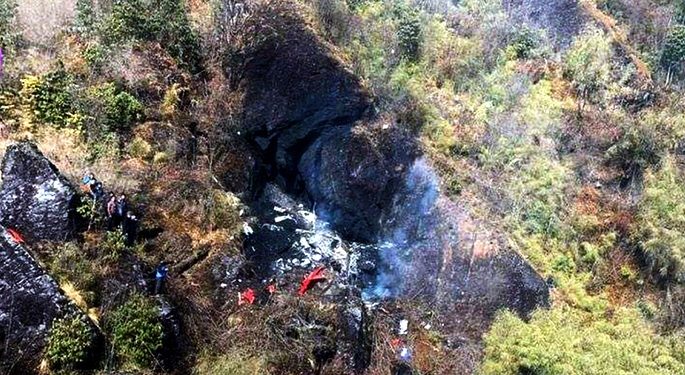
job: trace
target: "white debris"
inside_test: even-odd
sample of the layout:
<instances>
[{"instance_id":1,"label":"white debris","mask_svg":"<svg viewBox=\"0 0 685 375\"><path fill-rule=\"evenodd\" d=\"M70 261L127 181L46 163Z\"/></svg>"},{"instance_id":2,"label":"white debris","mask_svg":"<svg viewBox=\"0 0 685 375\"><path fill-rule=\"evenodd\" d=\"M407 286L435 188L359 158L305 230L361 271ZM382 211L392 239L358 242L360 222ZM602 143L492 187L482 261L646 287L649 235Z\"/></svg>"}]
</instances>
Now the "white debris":
<instances>
[{"instance_id":1,"label":"white debris","mask_svg":"<svg viewBox=\"0 0 685 375\"><path fill-rule=\"evenodd\" d=\"M298 212L304 219L307 223L308 224L313 226L316 223L317 217L315 213L303 210L298 211Z\"/></svg>"},{"instance_id":2,"label":"white debris","mask_svg":"<svg viewBox=\"0 0 685 375\"><path fill-rule=\"evenodd\" d=\"M401 335L406 335L408 332L408 320L404 319L400 321L399 330L398 334Z\"/></svg>"},{"instance_id":3,"label":"white debris","mask_svg":"<svg viewBox=\"0 0 685 375\"><path fill-rule=\"evenodd\" d=\"M252 229L248 223L244 222L243 223L243 233L248 236L254 233L253 229Z\"/></svg>"},{"instance_id":4,"label":"white debris","mask_svg":"<svg viewBox=\"0 0 685 375\"><path fill-rule=\"evenodd\" d=\"M295 219L289 215L285 215L283 216L279 216L274 219L275 224L276 223L279 223L286 220L291 220L295 221Z\"/></svg>"},{"instance_id":5,"label":"white debris","mask_svg":"<svg viewBox=\"0 0 685 375\"><path fill-rule=\"evenodd\" d=\"M430 330L432 326L430 326L432 325L428 323L424 325L424 327L426 330Z\"/></svg>"},{"instance_id":6,"label":"white debris","mask_svg":"<svg viewBox=\"0 0 685 375\"><path fill-rule=\"evenodd\" d=\"M221 283L220 286L221 288L225 288L229 285L225 283Z\"/></svg>"},{"instance_id":7,"label":"white debris","mask_svg":"<svg viewBox=\"0 0 685 375\"><path fill-rule=\"evenodd\" d=\"M278 206L274 206L273 210L280 213L284 213L288 211L287 210L283 208Z\"/></svg>"},{"instance_id":8,"label":"white debris","mask_svg":"<svg viewBox=\"0 0 685 375\"><path fill-rule=\"evenodd\" d=\"M311 257L313 261L318 262L322 260L322 255L318 254L313 254L312 257Z\"/></svg>"},{"instance_id":9,"label":"white debris","mask_svg":"<svg viewBox=\"0 0 685 375\"><path fill-rule=\"evenodd\" d=\"M305 248L309 248L310 246L310 245L305 237L300 237L300 241L299 242L301 246Z\"/></svg>"}]
</instances>

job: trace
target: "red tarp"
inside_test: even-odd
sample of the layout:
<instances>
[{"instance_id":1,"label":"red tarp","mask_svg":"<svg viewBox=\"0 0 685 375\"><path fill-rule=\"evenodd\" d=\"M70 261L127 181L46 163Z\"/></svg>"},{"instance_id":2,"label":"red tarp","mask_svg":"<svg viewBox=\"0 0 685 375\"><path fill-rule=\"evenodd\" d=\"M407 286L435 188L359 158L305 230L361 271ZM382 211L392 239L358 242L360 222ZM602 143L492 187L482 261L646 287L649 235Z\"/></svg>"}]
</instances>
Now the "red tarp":
<instances>
[{"instance_id":1,"label":"red tarp","mask_svg":"<svg viewBox=\"0 0 685 375\"><path fill-rule=\"evenodd\" d=\"M304 279L301 284L298 294L301 296L305 294L313 285L315 283L319 281L325 280L327 278L323 275L324 269L325 271L324 267L318 267L307 276Z\"/></svg>"},{"instance_id":2,"label":"red tarp","mask_svg":"<svg viewBox=\"0 0 685 375\"><path fill-rule=\"evenodd\" d=\"M266 288L266 289L269 293L273 295L276 291L277 289L275 284L269 284Z\"/></svg>"},{"instance_id":3,"label":"red tarp","mask_svg":"<svg viewBox=\"0 0 685 375\"><path fill-rule=\"evenodd\" d=\"M15 230L8 228L7 231L15 242L22 244L25 243L25 242L22 236Z\"/></svg>"},{"instance_id":4,"label":"red tarp","mask_svg":"<svg viewBox=\"0 0 685 375\"><path fill-rule=\"evenodd\" d=\"M238 304L238 305L249 304L253 304L255 300L255 295L254 291L250 288L249 288L244 291L245 292L239 293Z\"/></svg>"}]
</instances>

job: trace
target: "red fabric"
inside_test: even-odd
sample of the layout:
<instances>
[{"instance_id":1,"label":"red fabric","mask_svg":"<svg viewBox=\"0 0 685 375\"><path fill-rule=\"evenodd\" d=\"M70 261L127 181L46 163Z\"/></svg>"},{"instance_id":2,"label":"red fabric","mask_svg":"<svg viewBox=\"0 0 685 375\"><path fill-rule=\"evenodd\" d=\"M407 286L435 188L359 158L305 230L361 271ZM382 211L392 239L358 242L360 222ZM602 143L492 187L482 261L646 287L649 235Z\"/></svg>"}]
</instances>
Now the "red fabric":
<instances>
[{"instance_id":1,"label":"red fabric","mask_svg":"<svg viewBox=\"0 0 685 375\"><path fill-rule=\"evenodd\" d=\"M318 267L307 276L304 279L301 284L298 294L301 296L305 294L313 285L315 283L319 281L325 280L327 278L323 275L324 269L325 271L324 267Z\"/></svg>"},{"instance_id":2,"label":"red fabric","mask_svg":"<svg viewBox=\"0 0 685 375\"><path fill-rule=\"evenodd\" d=\"M244 291L245 292L239 293L238 304L238 305L249 304L253 304L255 300L255 295L254 291L250 288L249 288Z\"/></svg>"},{"instance_id":3,"label":"red fabric","mask_svg":"<svg viewBox=\"0 0 685 375\"><path fill-rule=\"evenodd\" d=\"M277 289L275 284L269 284L266 289L270 294L274 294L275 293Z\"/></svg>"},{"instance_id":4,"label":"red fabric","mask_svg":"<svg viewBox=\"0 0 685 375\"><path fill-rule=\"evenodd\" d=\"M25 242L22 236L15 230L8 228L7 231L15 242L22 244L25 243Z\"/></svg>"},{"instance_id":5,"label":"red fabric","mask_svg":"<svg viewBox=\"0 0 685 375\"><path fill-rule=\"evenodd\" d=\"M395 349L399 348L403 343L401 339L397 338L391 340L391 346Z\"/></svg>"}]
</instances>

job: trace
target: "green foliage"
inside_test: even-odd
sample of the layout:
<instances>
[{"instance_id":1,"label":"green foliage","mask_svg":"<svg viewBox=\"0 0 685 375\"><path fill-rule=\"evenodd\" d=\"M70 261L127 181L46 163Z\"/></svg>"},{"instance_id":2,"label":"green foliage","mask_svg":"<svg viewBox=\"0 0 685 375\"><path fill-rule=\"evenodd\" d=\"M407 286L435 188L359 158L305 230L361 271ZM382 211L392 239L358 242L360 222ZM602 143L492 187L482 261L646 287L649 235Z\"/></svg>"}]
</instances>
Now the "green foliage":
<instances>
[{"instance_id":1,"label":"green foliage","mask_svg":"<svg viewBox=\"0 0 685 375\"><path fill-rule=\"evenodd\" d=\"M673 27L666 39L662 53L661 60L662 67L671 68L681 63L685 60L685 26L680 25Z\"/></svg>"},{"instance_id":2,"label":"green foliage","mask_svg":"<svg viewBox=\"0 0 685 375\"><path fill-rule=\"evenodd\" d=\"M619 309L611 321L601 319L589 318L588 314L569 308L559 307L548 310L542 310L535 313L529 323L524 322L513 314L508 312L501 314L496 320L491 330L485 337L485 360L480 370L480 374L497 375L537 374L544 375L603 374L629 374L650 375L681 374L685 372L685 349L681 343L656 336L642 320L634 309Z\"/></svg>"},{"instance_id":3,"label":"green foliage","mask_svg":"<svg viewBox=\"0 0 685 375\"><path fill-rule=\"evenodd\" d=\"M95 9L94 0L76 0L76 14L74 22L74 27L75 31L83 35L88 35L93 32L97 21L97 17Z\"/></svg>"},{"instance_id":4,"label":"green foliage","mask_svg":"<svg viewBox=\"0 0 685 375\"><path fill-rule=\"evenodd\" d=\"M126 248L125 240L125 236L121 229L116 230L107 232L104 239L101 244L101 250L104 254L104 258L111 261L117 261Z\"/></svg>"},{"instance_id":5,"label":"green foliage","mask_svg":"<svg viewBox=\"0 0 685 375\"><path fill-rule=\"evenodd\" d=\"M52 370L73 370L84 364L89 355L89 349L91 348L93 336L90 328L88 324L78 317L71 318L57 319L53 323L49 333L45 356Z\"/></svg>"},{"instance_id":6,"label":"green foliage","mask_svg":"<svg viewBox=\"0 0 685 375\"><path fill-rule=\"evenodd\" d=\"M645 177L645 184L643 196L638 209L633 239L639 246L645 256L652 271L660 276L672 281L681 282L685 281L685 187L674 160L670 157L664 159L661 169L657 171L648 171Z\"/></svg>"},{"instance_id":7,"label":"green foliage","mask_svg":"<svg viewBox=\"0 0 685 375\"><path fill-rule=\"evenodd\" d=\"M514 34L513 40L507 49L507 54L517 59L527 59L536 55L535 51L540 47L541 41L537 33L533 30L525 26L524 26Z\"/></svg>"},{"instance_id":8,"label":"green foliage","mask_svg":"<svg viewBox=\"0 0 685 375\"><path fill-rule=\"evenodd\" d=\"M15 37L12 22L15 16L16 12L17 4L15 0L0 0L0 47L12 44ZM3 50L4 54L8 51Z\"/></svg>"},{"instance_id":9,"label":"green foliage","mask_svg":"<svg viewBox=\"0 0 685 375\"><path fill-rule=\"evenodd\" d=\"M397 36L401 53L403 57L411 61L416 61L420 56L421 46L423 38L422 35L421 21L417 12L413 10L403 8L399 13L399 22L397 30Z\"/></svg>"},{"instance_id":10,"label":"green foliage","mask_svg":"<svg viewBox=\"0 0 685 375\"><path fill-rule=\"evenodd\" d=\"M26 76L21 80L22 84L22 88L20 94L22 100L28 111L28 116L34 121L51 124L58 126L65 126L72 110L73 96L70 90L72 83L72 77L62 69L45 74L42 76Z\"/></svg>"},{"instance_id":11,"label":"green foliage","mask_svg":"<svg viewBox=\"0 0 685 375\"><path fill-rule=\"evenodd\" d=\"M111 340L114 351L119 358L124 361L124 368L154 368L156 352L162 347L163 333L163 328L159 319L159 312L153 301L139 294L134 294L127 301L112 312L107 319L106 326L111 336Z\"/></svg>"},{"instance_id":12,"label":"green foliage","mask_svg":"<svg viewBox=\"0 0 685 375\"><path fill-rule=\"evenodd\" d=\"M192 373L195 375L240 375L269 374L267 360L263 358L256 358L248 354L237 352L230 353L217 357L206 357L200 358L199 362Z\"/></svg>"},{"instance_id":13,"label":"green foliage","mask_svg":"<svg viewBox=\"0 0 685 375\"><path fill-rule=\"evenodd\" d=\"M609 162L621 168L626 178L632 178L638 176L646 168L656 166L667 152L674 150L678 147L685 132L685 119L677 112L673 113L669 110L645 111L637 118L624 120L622 136L606 151L606 157Z\"/></svg>"},{"instance_id":14,"label":"green foliage","mask_svg":"<svg viewBox=\"0 0 685 375\"><path fill-rule=\"evenodd\" d=\"M571 80L575 90L580 97L584 100L595 100L600 93L607 87L610 77L611 41L605 36L603 32L597 29L588 29L582 34L575 38L565 58L564 75Z\"/></svg>"},{"instance_id":15,"label":"green foliage","mask_svg":"<svg viewBox=\"0 0 685 375\"><path fill-rule=\"evenodd\" d=\"M199 39L192 27L185 8L185 0L115 0L112 5L110 14L106 20L103 30L103 37L107 43L117 43L135 40L157 42L178 62L193 73L198 73L202 70Z\"/></svg>"},{"instance_id":16,"label":"green foliage","mask_svg":"<svg viewBox=\"0 0 685 375\"><path fill-rule=\"evenodd\" d=\"M99 71L103 65L105 61L105 52L103 48L100 44L95 43L93 44L89 44L83 51L83 57L90 68L95 71Z\"/></svg>"},{"instance_id":17,"label":"green foliage","mask_svg":"<svg viewBox=\"0 0 685 375\"><path fill-rule=\"evenodd\" d=\"M55 249L53 258L49 265L51 275L55 276L61 282L69 282L79 291L84 298L84 302L89 306L95 305L99 296L98 283L97 277L95 273L94 262L88 258L86 251L80 246L73 242L68 242Z\"/></svg>"},{"instance_id":18,"label":"green foliage","mask_svg":"<svg viewBox=\"0 0 685 375\"><path fill-rule=\"evenodd\" d=\"M143 115L143 105L132 95L127 92L120 89L112 83L106 83L89 90L94 104L91 110L95 118L104 125L106 131L123 131L127 130L136 122L142 119Z\"/></svg>"}]
</instances>

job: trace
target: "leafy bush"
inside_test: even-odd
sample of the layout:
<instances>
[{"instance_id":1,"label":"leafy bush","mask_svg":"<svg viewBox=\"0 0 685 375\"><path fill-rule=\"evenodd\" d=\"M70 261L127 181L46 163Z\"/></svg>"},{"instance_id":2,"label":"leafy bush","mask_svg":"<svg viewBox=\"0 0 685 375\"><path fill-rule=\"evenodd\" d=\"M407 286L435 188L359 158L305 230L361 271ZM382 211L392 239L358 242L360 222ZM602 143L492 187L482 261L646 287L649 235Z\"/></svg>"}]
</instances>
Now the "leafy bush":
<instances>
[{"instance_id":1,"label":"leafy bush","mask_svg":"<svg viewBox=\"0 0 685 375\"><path fill-rule=\"evenodd\" d=\"M10 45L13 40L14 35L13 34L14 30L12 28L12 21L15 16L17 4L15 0L0 0L0 46L5 45Z\"/></svg>"},{"instance_id":2,"label":"leafy bush","mask_svg":"<svg viewBox=\"0 0 685 375\"><path fill-rule=\"evenodd\" d=\"M679 25L673 28L666 39L661 58L661 65L667 68L671 68L681 63L685 60L685 26Z\"/></svg>"},{"instance_id":3,"label":"leafy bush","mask_svg":"<svg viewBox=\"0 0 685 375\"><path fill-rule=\"evenodd\" d=\"M154 366L156 353L162 347L163 333L163 328L159 319L159 311L152 301L141 295L135 293L127 301L112 312L107 320L107 328L111 335L111 340L114 351L125 363L124 367L141 368L149 368Z\"/></svg>"},{"instance_id":4,"label":"leafy bush","mask_svg":"<svg viewBox=\"0 0 685 375\"><path fill-rule=\"evenodd\" d=\"M507 50L507 54L508 54L517 59L527 59L533 57L537 48L539 48L541 41L537 33L533 30L525 26L514 34L513 39Z\"/></svg>"},{"instance_id":5,"label":"leafy bush","mask_svg":"<svg viewBox=\"0 0 685 375\"><path fill-rule=\"evenodd\" d=\"M70 282L83 295L85 303L90 306L94 305L98 297L98 281L96 275L93 261L87 257L85 250L81 248L75 243L70 242L58 247L54 252L54 257L49 265L50 272L62 282Z\"/></svg>"},{"instance_id":6,"label":"leafy bush","mask_svg":"<svg viewBox=\"0 0 685 375\"><path fill-rule=\"evenodd\" d=\"M198 73L202 68L199 40L195 32L192 28L185 7L185 0L160 0L156 1L144 0L114 0L109 16L105 22L103 37L109 43L115 43L124 42L132 39L144 41L157 42L180 64L194 73Z\"/></svg>"},{"instance_id":7,"label":"leafy bush","mask_svg":"<svg viewBox=\"0 0 685 375\"><path fill-rule=\"evenodd\" d=\"M101 245L101 250L103 253L105 259L113 261L117 261L120 257L126 247L125 240L125 236L122 230L118 229L114 231L110 231L106 233Z\"/></svg>"},{"instance_id":8,"label":"leafy bush","mask_svg":"<svg viewBox=\"0 0 685 375\"><path fill-rule=\"evenodd\" d=\"M485 337L485 359L480 370L481 374L543 374L547 375L560 374L630 374L637 373L646 375L669 374L680 374L685 372L685 359L682 355L684 347L674 339L661 338L653 333L646 324L642 322L638 312L634 310L622 309L616 312L611 322L604 319L589 318L588 314L574 309L559 307L551 310L542 310L534 313L530 323L526 323L510 312L503 313L496 320L491 330Z\"/></svg>"},{"instance_id":9,"label":"leafy bush","mask_svg":"<svg viewBox=\"0 0 685 375\"><path fill-rule=\"evenodd\" d=\"M127 130L136 122L142 119L143 115L143 105L133 96L127 92L118 88L112 83L105 83L90 90L93 104L91 111L95 118L104 125L106 131L122 131Z\"/></svg>"},{"instance_id":10,"label":"leafy bush","mask_svg":"<svg viewBox=\"0 0 685 375\"><path fill-rule=\"evenodd\" d=\"M97 18L95 7L94 0L77 0L75 5L76 9L76 16L74 22L74 27L75 31L83 35L87 35L93 32L96 24Z\"/></svg>"},{"instance_id":11,"label":"leafy bush","mask_svg":"<svg viewBox=\"0 0 685 375\"><path fill-rule=\"evenodd\" d=\"M89 350L92 346L93 342L93 336L91 330L88 324L78 317L59 319L54 321L49 333L45 356L50 366L54 370L72 370L81 367L90 355Z\"/></svg>"},{"instance_id":12,"label":"leafy bush","mask_svg":"<svg viewBox=\"0 0 685 375\"><path fill-rule=\"evenodd\" d=\"M419 58L422 41L422 33L421 22L418 13L412 10L406 9L402 9L400 12L397 34L401 53L403 57L411 61L415 61Z\"/></svg>"},{"instance_id":13,"label":"leafy bush","mask_svg":"<svg viewBox=\"0 0 685 375\"><path fill-rule=\"evenodd\" d=\"M627 120L623 127L623 132L619 139L607 150L606 155L608 161L622 169L626 178L633 178L640 175L645 168L656 166L667 152L678 148L685 134L685 121L679 113L663 110L645 111L633 121Z\"/></svg>"},{"instance_id":14,"label":"leafy bush","mask_svg":"<svg viewBox=\"0 0 685 375\"><path fill-rule=\"evenodd\" d=\"M645 177L645 186L643 196L637 212L635 230L632 236L645 256L651 270L662 277L672 281L681 282L685 281L685 186L681 183L682 178L673 159L669 157L664 159L661 169L657 171L648 171Z\"/></svg>"},{"instance_id":15,"label":"leafy bush","mask_svg":"<svg viewBox=\"0 0 685 375\"><path fill-rule=\"evenodd\" d=\"M575 38L565 58L564 75L571 80L575 90L579 97L584 101L597 99L597 97L607 85L610 79L611 41L605 36L603 32L597 29L589 29Z\"/></svg>"},{"instance_id":16,"label":"leafy bush","mask_svg":"<svg viewBox=\"0 0 685 375\"><path fill-rule=\"evenodd\" d=\"M21 80L22 86L20 93L23 102L29 113L27 114L30 120L60 126L65 126L72 110L73 96L70 91L72 83L72 77L61 69L46 74L42 76L26 76Z\"/></svg>"}]
</instances>

